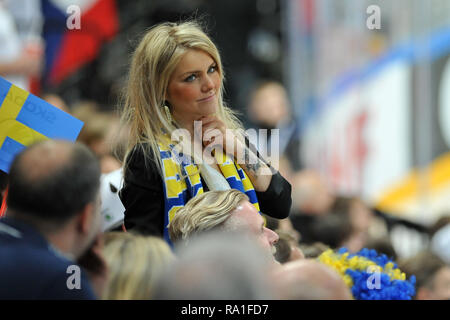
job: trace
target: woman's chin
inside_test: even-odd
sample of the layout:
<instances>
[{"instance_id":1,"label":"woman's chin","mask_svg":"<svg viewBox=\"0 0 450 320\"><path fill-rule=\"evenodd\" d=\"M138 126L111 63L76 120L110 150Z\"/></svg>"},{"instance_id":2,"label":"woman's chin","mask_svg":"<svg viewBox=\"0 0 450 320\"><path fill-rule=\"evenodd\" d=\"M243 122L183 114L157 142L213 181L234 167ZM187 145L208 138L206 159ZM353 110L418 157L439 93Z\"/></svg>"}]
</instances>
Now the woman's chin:
<instances>
[{"instance_id":1,"label":"woman's chin","mask_svg":"<svg viewBox=\"0 0 450 320\"><path fill-rule=\"evenodd\" d=\"M213 104L215 105L206 106L202 106L200 109L200 111L201 117L212 116L210 115L215 115L218 109L217 104Z\"/></svg>"}]
</instances>

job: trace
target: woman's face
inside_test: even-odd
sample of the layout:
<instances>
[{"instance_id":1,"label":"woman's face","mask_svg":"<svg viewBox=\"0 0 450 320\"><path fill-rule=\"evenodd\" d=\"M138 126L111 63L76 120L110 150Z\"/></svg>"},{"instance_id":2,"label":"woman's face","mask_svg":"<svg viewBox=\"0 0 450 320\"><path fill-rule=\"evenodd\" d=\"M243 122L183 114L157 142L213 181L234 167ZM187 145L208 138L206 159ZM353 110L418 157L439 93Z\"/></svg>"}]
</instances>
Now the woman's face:
<instances>
[{"instance_id":1,"label":"woman's face","mask_svg":"<svg viewBox=\"0 0 450 320\"><path fill-rule=\"evenodd\" d=\"M214 114L218 108L219 91L221 86L221 78L219 73L217 64L210 55L202 51L190 49L186 52L177 66L169 81L166 99L171 104L171 113L175 120L184 127L191 126L193 121L198 120L204 116Z\"/></svg>"}]
</instances>

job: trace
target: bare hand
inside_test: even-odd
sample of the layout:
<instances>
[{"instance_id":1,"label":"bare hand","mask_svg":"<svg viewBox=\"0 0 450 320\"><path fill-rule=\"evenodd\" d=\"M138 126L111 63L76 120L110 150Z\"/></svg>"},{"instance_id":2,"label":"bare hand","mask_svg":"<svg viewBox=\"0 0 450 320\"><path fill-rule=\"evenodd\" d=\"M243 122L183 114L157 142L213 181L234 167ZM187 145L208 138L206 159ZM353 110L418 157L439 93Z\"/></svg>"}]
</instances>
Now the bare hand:
<instances>
[{"instance_id":1,"label":"bare hand","mask_svg":"<svg viewBox=\"0 0 450 320\"><path fill-rule=\"evenodd\" d=\"M202 142L204 147L212 150L214 147L215 149L219 148L226 152L229 155L235 157L237 150L236 145L237 137L233 131L234 130L228 130L224 122L220 120L217 116L206 116L201 119L202 123Z\"/></svg>"}]
</instances>

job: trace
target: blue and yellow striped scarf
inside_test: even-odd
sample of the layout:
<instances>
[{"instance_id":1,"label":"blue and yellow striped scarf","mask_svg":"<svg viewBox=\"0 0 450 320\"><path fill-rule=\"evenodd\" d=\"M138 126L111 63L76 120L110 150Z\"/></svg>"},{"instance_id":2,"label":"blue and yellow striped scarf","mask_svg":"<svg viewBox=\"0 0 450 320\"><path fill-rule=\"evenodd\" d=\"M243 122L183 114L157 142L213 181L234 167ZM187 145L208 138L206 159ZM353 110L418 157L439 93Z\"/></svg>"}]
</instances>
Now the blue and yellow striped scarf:
<instances>
[{"instance_id":1,"label":"blue and yellow striped scarf","mask_svg":"<svg viewBox=\"0 0 450 320\"><path fill-rule=\"evenodd\" d=\"M200 173L197 165L193 163L190 157L179 155L172 143L159 143L159 149L162 162L162 168L164 175L163 184L165 205L164 208L165 212L164 221L164 239L169 243L171 243L168 232L167 226L174 216L176 212L188 202L193 197L204 192L203 186L200 177ZM224 153L222 161L218 161L218 165L223 175L226 179L231 188L239 190L247 195L250 201L259 212L260 210L257 196L252 183L243 169L235 162Z\"/></svg>"}]
</instances>

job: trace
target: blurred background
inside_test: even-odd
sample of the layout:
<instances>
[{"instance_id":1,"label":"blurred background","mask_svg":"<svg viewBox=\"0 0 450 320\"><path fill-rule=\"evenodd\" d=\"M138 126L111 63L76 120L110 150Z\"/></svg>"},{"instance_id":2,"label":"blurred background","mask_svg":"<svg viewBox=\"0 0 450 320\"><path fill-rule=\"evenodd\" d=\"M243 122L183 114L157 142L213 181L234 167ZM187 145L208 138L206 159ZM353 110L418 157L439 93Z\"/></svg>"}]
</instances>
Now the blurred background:
<instances>
[{"instance_id":1,"label":"blurred background","mask_svg":"<svg viewBox=\"0 0 450 320\"><path fill-rule=\"evenodd\" d=\"M239 111L246 128L279 128L280 170L292 182L294 202L292 224L305 242L313 227L307 228L310 218L345 210L356 238L342 240L356 248L373 240L386 239L399 256L410 256L431 243L434 228L450 213L450 2L446 0L226 0L0 0L0 74L11 82L28 90L85 122L80 138L100 156L104 174L121 167L120 160L111 154L112 134L117 130L121 91L124 87L131 55L141 37L150 26L163 21L178 21L192 17L202 20L221 53L226 74L226 100L229 106ZM319 230L346 230L341 218L336 223L330 218Z\"/></svg>"}]
</instances>

